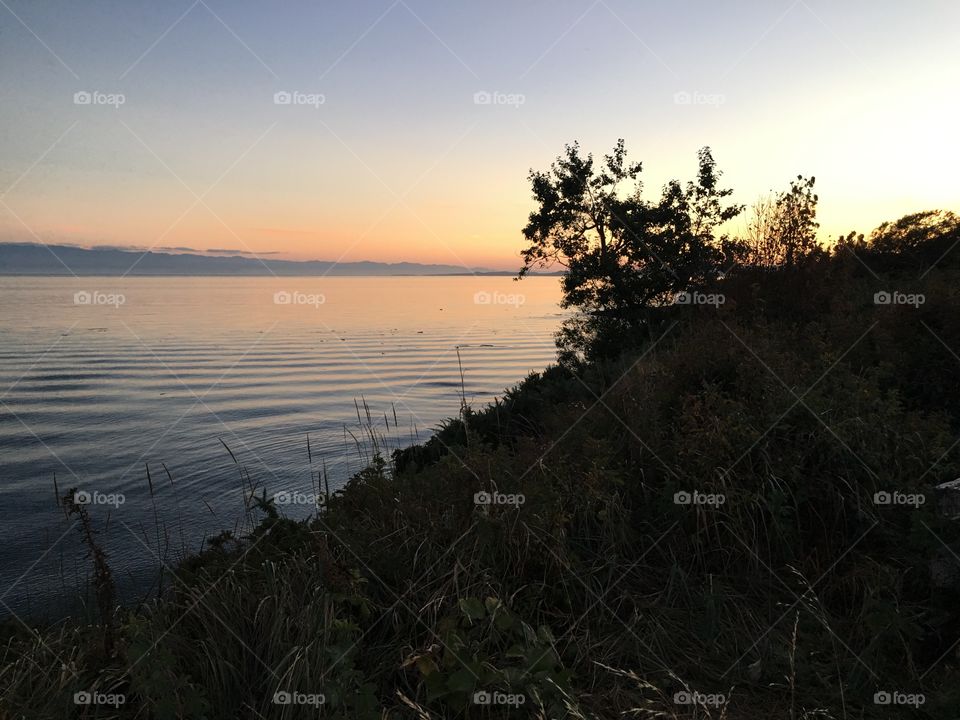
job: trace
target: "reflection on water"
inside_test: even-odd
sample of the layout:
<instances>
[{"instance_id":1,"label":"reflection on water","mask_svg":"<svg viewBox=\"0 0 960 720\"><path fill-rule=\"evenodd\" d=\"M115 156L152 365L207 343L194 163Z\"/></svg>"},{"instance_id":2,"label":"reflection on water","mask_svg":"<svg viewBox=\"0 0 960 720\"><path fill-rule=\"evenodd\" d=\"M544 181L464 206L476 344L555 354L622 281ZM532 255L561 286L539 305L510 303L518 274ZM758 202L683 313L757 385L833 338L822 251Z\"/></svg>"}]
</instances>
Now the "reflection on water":
<instances>
[{"instance_id":1,"label":"reflection on water","mask_svg":"<svg viewBox=\"0 0 960 720\"><path fill-rule=\"evenodd\" d=\"M162 557L171 562L185 549L198 550L205 535L234 526L242 516L240 465L269 492L312 493L318 469L325 466L334 489L360 467L365 450L357 445L357 402L366 402L390 449L426 438L439 421L458 412L461 390L476 408L554 358L552 335L560 321L558 279L532 277L518 283L506 277L303 278L0 278L0 503L4 516L0 536L6 555L0 573L0 592L11 609L40 612L84 582L87 570L76 532L54 507L54 475L61 492L73 486L93 493L91 509L120 585L130 592L149 584ZM163 524L158 542L153 502ZM307 512L293 503L286 508L289 515ZM465 376L462 389L457 349ZM151 500L146 468L155 491Z\"/></svg>"}]
</instances>

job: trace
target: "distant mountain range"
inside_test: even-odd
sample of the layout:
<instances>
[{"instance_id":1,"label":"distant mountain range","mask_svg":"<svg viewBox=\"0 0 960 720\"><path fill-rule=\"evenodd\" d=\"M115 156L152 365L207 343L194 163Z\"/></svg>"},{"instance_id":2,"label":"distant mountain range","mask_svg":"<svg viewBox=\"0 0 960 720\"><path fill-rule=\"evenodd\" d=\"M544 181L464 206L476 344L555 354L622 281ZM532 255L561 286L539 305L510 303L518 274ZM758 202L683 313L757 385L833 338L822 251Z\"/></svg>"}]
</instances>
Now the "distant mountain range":
<instances>
[{"instance_id":1,"label":"distant mountain range","mask_svg":"<svg viewBox=\"0 0 960 720\"><path fill-rule=\"evenodd\" d=\"M169 275L178 276L208 275L213 276L317 276L469 275L513 275L513 272L437 264L372 262L294 261L256 258L237 255L213 256L190 253L171 253L100 248L89 249L63 245L43 245L35 243L0 243L0 275L155 276Z\"/></svg>"}]
</instances>

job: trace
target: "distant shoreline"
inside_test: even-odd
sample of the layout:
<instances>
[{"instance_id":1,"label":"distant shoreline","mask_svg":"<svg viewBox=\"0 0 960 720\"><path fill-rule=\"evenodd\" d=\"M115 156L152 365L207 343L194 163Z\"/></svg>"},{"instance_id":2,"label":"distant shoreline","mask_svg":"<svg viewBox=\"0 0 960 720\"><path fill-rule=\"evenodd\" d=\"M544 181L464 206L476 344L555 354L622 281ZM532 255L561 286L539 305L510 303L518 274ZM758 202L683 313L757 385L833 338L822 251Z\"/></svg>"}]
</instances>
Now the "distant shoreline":
<instances>
[{"instance_id":1,"label":"distant shoreline","mask_svg":"<svg viewBox=\"0 0 960 720\"><path fill-rule=\"evenodd\" d=\"M305 260L301 261L253 257L238 255L212 256L194 253L171 253L103 248L82 248L64 245L44 245L32 243L0 243L0 276L35 277L354 277L513 276L520 270L505 270L434 263L402 262ZM560 275L560 272L549 272L542 275Z\"/></svg>"},{"instance_id":2,"label":"distant shoreline","mask_svg":"<svg viewBox=\"0 0 960 720\"><path fill-rule=\"evenodd\" d=\"M0 269L0 277L61 278L89 278L104 277L124 279L143 278L183 278L194 277L217 278L265 278L269 279L302 277L303 278L412 278L483 277L515 277L518 273L509 271L493 271L450 273L392 273L388 274L362 273L339 274L333 273L322 274L310 273L256 274L228 273L133 273L126 275L114 273L81 272L77 273L51 273L5 272ZM552 272L528 273L526 277L559 277L563 275L562 270Z\"/></svg>"}]
</instances>

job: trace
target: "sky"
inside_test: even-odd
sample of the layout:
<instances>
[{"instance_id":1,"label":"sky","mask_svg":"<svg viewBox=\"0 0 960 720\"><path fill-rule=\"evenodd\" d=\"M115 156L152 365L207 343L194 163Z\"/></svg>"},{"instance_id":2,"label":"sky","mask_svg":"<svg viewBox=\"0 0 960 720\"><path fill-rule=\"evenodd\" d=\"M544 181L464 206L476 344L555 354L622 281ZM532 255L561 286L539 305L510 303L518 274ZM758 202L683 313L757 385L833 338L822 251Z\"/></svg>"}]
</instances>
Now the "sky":
<instances>
[{"instance_id":1,"label":"sky","mask_svg":"<svg viewBox=\"0 0 960 720\"><path fill-rule=\"evenodd\" d=\"M545 167L572 141L602 157L622 136L632 159L644 162L644 185L653 198L666 180L694 176L698 148L709 145L737 201L749 204L768 191L784 189L797 174L816 175L824 239L927 208L960 209L960 145L957 141L960 3L950 0L744 0L733 2L606 0L379 0L251 2L246 0L68 0L0 0L0 240L145 248L231 249L271 258L431 262L500 269L519 268L523 226L533 206L526 174Z\"/></svg>"}]
</instances>

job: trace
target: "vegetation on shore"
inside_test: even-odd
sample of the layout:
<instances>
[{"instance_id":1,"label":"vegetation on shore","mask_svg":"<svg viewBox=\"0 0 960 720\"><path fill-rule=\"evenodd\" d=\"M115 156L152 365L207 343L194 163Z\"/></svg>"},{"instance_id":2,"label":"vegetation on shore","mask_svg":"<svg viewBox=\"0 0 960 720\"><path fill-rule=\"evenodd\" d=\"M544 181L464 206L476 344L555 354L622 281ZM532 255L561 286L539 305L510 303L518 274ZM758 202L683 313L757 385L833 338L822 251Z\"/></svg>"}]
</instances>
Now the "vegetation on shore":
<instances>
[{"instance_id":1,"label":"vegetation on shore","mask_svg":"<svg viewBox=\"0 0 960 720\"><path fill-rule=\"evenodd\" d=\"M705 256L682 278L655 272L662 295L691 291L715 302L635 302L643 283L597 282L617 261L573 240L574 278L564 280L582 314L560 335L564 362L527 378L491 408L464 410L425 443L373 460L306 521L287 520L263 489L248 498L263 520L245 537L224 533L177 567L165 597L136 608L115 608L107 598L100 624L9 629L0 660L0 717L19 718L556 718L954 718L960 699L957 644L960 639L960 528L936 485L960 476L956 437L960 427L960 257L960 223L948 213L923 213L880 228L870 239L850 235L827 250L806 242L812 225L788 224L817 202L804 179L774 201L777 245L765 231L752 241L682 236L677 256L703 240ZM608 208L624 242L624 252L639 259L637 206ZM672 190L667 205L648 206L646 240L671 238L663 212L681 202ZM76 704L76 693L120 696L123 703ZM558 227L544 216L528 238L541 243ZM717 188L712 175L688 191ZM649 267L667 260L665 241ZM539 185L549 203L550 179L544 175ZM735 253L743 262L715 271Z\"/></svg>"}]
</instances>

